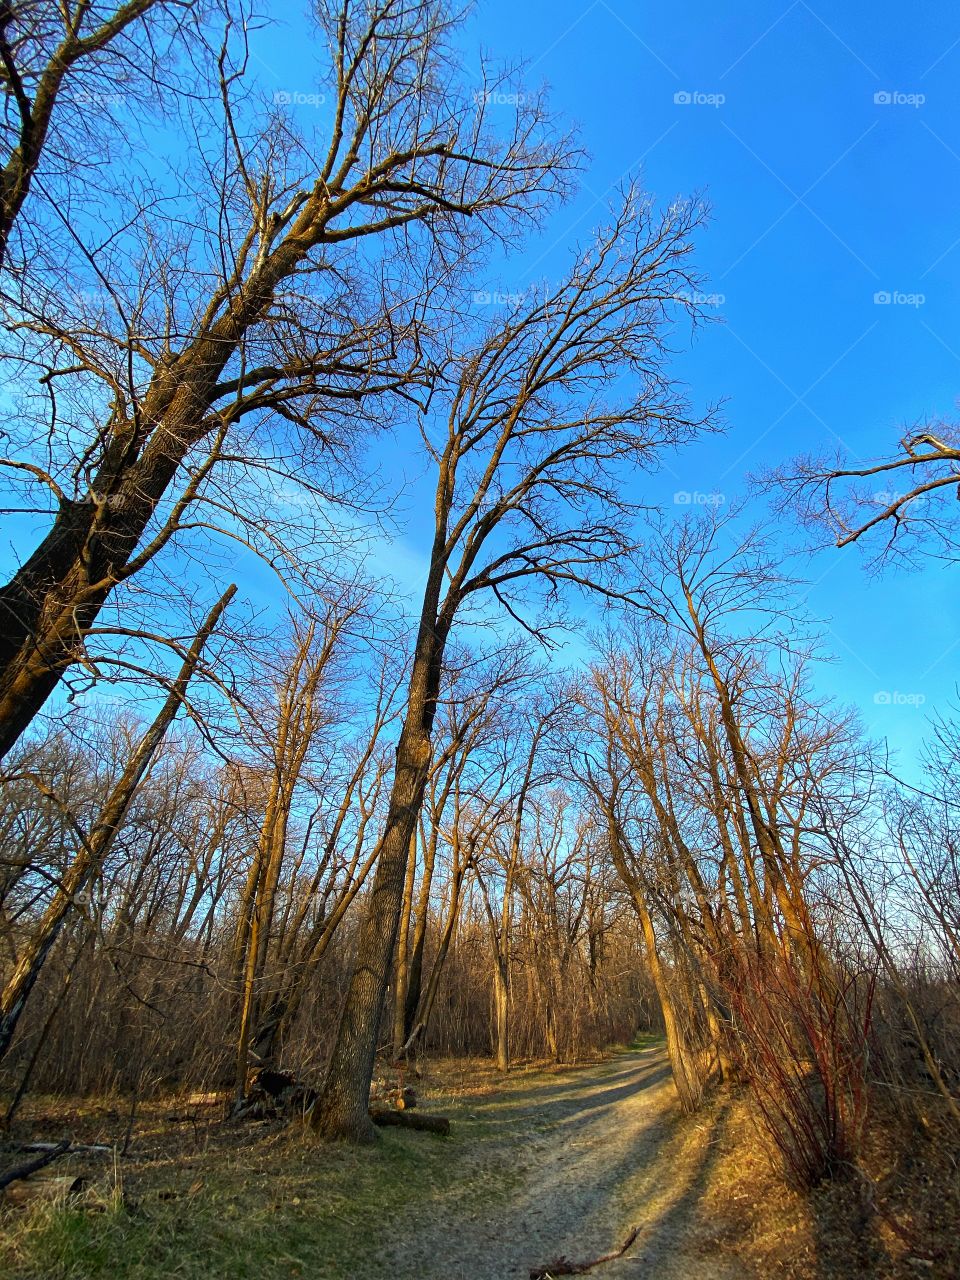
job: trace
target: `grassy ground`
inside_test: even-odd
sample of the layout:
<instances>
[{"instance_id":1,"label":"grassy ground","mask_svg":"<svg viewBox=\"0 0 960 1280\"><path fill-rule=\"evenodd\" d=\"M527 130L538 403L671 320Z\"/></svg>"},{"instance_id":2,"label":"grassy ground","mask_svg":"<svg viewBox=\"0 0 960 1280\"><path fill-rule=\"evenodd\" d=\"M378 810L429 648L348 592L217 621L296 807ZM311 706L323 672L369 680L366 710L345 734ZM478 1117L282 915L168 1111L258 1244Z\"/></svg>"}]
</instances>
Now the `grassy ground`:
<instances>
[{"instance_id":1,"label":"grassy ground","mask_svg":"<svg viewBox=\"0 0 960 1280\"><path fill-rule=\"evenodd\" d=\"M901 1144L894 1121L878 1124L865 1160L871 1191L855 1180L826 1185L811 1196L789 1191L752 1123L747 1098L724 1094L697 1116L680 1119L668 1084L652 1082L651 1129L642 1155L618 1168L601 1124L599 1146L581 1141L606 1095L612 1124L623 1129L623 1064L663 1059L655 1038L646 1037L617 1054L574 1071L531 1065L502 1078L486 1061L456 1061L435 1065L419 1084L423 1108L451 1116L451 1137L387 1130L371 1150L318 1145L298 1127L274 1122L223 1124L218 1108L168 1100L145 1109L135 1123L128 1157L78 1155L51 1166L58 1175L84 1173L90 1184L80 1195L25 1207L0 1206L0 1275L21 1280L167 1280L289 1280L386 1280L473 1275L469 1267L453 1272L443 1266L444 1238L476 1239L489 1258L508 1223L522 1235L546 1183L560 1171L560 1197L606 1163L610 1190L632 1222L643 1221L648 1252L659 1232L661 1249L668 1257L679 1243L712 1270L670 1270L670 1276L729 1274L799 1280L960 1275L960 1181L949 1149L929 1139L923 1152ZM81 1109L42 1099L20 1119L17 1136L122 1143L128 1122L121 1105L106 1101ZM624 1262L603 1267L601 1280L636 1274ZM563 1222L555 1214L540 1242L559 1240ZM0 1155L0 1169L17 1161L12 1145ZM616 1244L622 1223L607 1232Z\"/></svg>"},{"instance_id":2,"label":"grassy ground","mask_svg":"<svg viewBox=\"0 0 960 1280\"><path fill-rule=\"evenodd\" d=\"M750 1274L796 1280L844 1280L854 1277L888 1280L923 1277L950 1280L960 1277L960 1182L956 1136L945 1129L917 1135L896 1108L878 1098L858 1163L860 1171L844 1170L811 1192L794 1191L783 1179L779 1163L757 1128L748 1096L734 1099L718 1140L719 1152L703 1197L703 1211L716 1228L716 1248L736 1252Z\"/></svg>"},{"instance_id":3,"label":"grassy ground","mask_svg":"<svg viewBox=\"0 0 960 1280\"><path fill-rule=\"evenodd\" d=\"M441 1097L444 1113L454 1121L451 1138L386 1129L375 1148L320 1147L297 1127L271 1123L222 1125L210 1120L165 1127L159 1110L143 1119L127 1161L100 1160L101 1170L82 1196L0 1212L0 1274L27 1277L111 1276L111 1280L154 1280L161 1275L203 1280L224 1276L262 1280L380 1275L372 1260L387 1248L395 1230L424 1204L451 1214L508 1197L518 1177L518 1165L503 1152L476 1152L485 1122L470 1116L471 1094L490 1094L489 1072L464 1065L429 1090L431 1109ZM110 1126L94 1114L73 1116L70 1133L103 1139ZM56 1172L90 1171L94 1156L56 1164Z\"/></svg>"},{"instance_id":4,"label":"grassy ground","mask_svg":"<svg viewBox=\"0 0 960 1280\"><path fill-rule=\"evenodd\" d=\"M525 1175L522 1154L498 1139L495 1109L505 1083L489 1063L472 1060L443 1063L421 1083L422 1103L453 1120L449 1138L387 1129L372 1150L319 1145L298 1127L269 1122L222 1125L217 1108L199 1108L191 1120L169 1121L185 1108L170 1101L146 1109L137 1125L128 1158L79 1156L58 1162L55 1172L94 1175L84 1193L31 1207L0 1209L0 1274L40 1280L103 1276L116 1280L153 1280L171 1275L183 1280L328 1278L383 1276L380 1263L398 1229L409 1230L411 1217L427 1213L454 1223L466 1213L495 1212ZM122 1111L109 1103L81 1110L43 1099L20 1121L21 1134L115 1142L126 1126ZM511 1073L503 1105L508 1109L543 1080L544 1070L530 1067ZM17 1161L12 1152L0 1158L3 1167Z\"/></svg>"}]
</instances>

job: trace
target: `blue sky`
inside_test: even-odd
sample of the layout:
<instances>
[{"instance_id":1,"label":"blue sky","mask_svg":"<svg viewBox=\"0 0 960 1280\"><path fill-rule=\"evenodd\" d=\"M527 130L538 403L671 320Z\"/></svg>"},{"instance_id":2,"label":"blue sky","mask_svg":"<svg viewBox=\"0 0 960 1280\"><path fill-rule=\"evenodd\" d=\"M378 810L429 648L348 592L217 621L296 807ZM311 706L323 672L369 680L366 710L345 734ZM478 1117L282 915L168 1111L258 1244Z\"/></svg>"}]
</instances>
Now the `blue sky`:
<instances>
[{"instance_id":1,"label":"blue sky","mask_svg":"<svg viewBox=\"0 0 960 1280\"><path fill-rule=\"evenodd\" d=\"M525 66L524 83L548 86L553 110L577 125L590 157L579 197L552 220L543 238L512 258L492 285L513 293L562 270L569 248L601 217L605 199L627 175L642 169L647 187L662 200L702 190L714 210L697 259L722 303L676 366L699 403L724 399L728 431L669 460L650 495L669 508L675 492L741 494L750 475L803 453L842 448L853 458L874 458L894 448L907 423L954 414L960 390L960 116L955 105L960 62L960 8L942 1L907 7L888 0L833 5L784 0L726 5L690 0L665 5L614 0L484 0L462 37L467 65L479 68L479 50ZM825 625L825 643L836 659L820 675L821 687L858 707L869 731L888 738L908 771L930 714L955 700L960 651L957 571L936 562L871 578L853 550L819 552L799 565L810 584L805 603ZM270 33L263 70L283 87L312 88L280 28ZM392 552L412 571L419 552L413 526ZM782 523L785 551L800 540ZM899 299L878 304L877 293Z\"/></svg>"},{"instance_id":2,"label":"blue sky","mask_svg":"<svg viewBox=\"0 0 960 1280\"><path fill-rule=\"evenodd\" d=\"M804 452L842 447L854 458L873 458L895 447L905 423L954 414L960 392L960 115L955 106L960 60L960 8L943 0L905 7L890 0L850 0L842 6L804 0L763 0L725 5L693 0L670 4L604 0L481 0L461 37L465 65L479 74L481 49L496 60L525 64L522 81L533 89L546 84L558 119L575 124L590 156L579 196L552 219L542 238L499 266L491 285L513 293L563 270L570 248L602 217L605 201L625 177L642 170L647 188L662 200L702 191L714 210L696 257L721 305L675 366L699 404L724 399L728 431L674 456L650 487L651 499L670 507L675 492L742 494L750 475ZM804 604L824 623L826 648L836 656L819 676L822 689L856 705L869 731L888 738L908 770L930 715L955 700L960 649L960 605L956 570L935 562L871 578L854 549L816 553L798 567L810 584ZM265 87L308 95L318 89L308 41L299 40L300 20L293 8L271 10L272 23L257 44ZM417 527L415 489L405 505L412 518L393 546L375 552L374 561L414 586L427 546ZM912 301L876 304L877 293L900 295ZM782 524L785 552L800 540ZM297 110L323 115L324 107L306 103Z\"/></svg>"},{"instance_id":3,"label":"blue sky","mask_svg":"<svg viewBox=\"0 0 960 1280\"><path fill-rule=\"evenodd\" d=\"M642 165L648 187L663 199L703 189L714 213L697 258L723 304L678 366L697 400L726 399L727 435L700 443L672 462L662 490L742 492L749 472L777 465L798 452L844 447L853 457L872 458L894 447L904 425L928 416L954 416L960 389L960 119L955 89L960 69L960 8L949 3L895 4L887 0L830 5L785 0L720 6L697 0L667 5L553 0L549 3L489 0L474 25L498 55L528 60L530 81L549 83L554 109L577 120L591 157L582 198L550 228L561 247L568 226L629 170ZM826 643L837 659L821 676L821 686L858 706L869 729L888 738L908 765L930 713L954 700L960 651L957 571L936 563L871 579L855 550L817 553L804 567L811 609L827 622ZM884 291L905 299L884 305L873 298Z\"/></svg>"},{"instance_id":4,"label":"blue sky","mask_svg":"<svg viewBox=\"0 0 960 1280\"><path fill-rule=\"evenodd\" d=\"M580 199L556 219L538 252L511 264L522 288L532 259L542 274L599 211L604 193L640 164L648 187L662 199L703 189L714 211L697 258L723 304L678 365L698 401L726 399L727 435L694 446L670 464L657 493L669 504L672 490L740 493L750 472L778 465L799 452L843 447L855 458L875 457L894 447L905 423L955 414L960 388L960 125L955 93L960 67L960 8L948 3L897 4L884 0L830 6L785 0L720 6L697 0L667 5L575 0L487 0L471 29L498 56L526 60L528 81L549 84L553 108L576 121L591 157ZM926 715L955 699L960 650L957 570L936 562L871 578L855 550L820 552L803 565L810 608L827 623L826 643L837 659L821 676L822 688L856 704L872 732L887 736L907 766L923 733ZM901 302L876 303L877 292L903 296Z\"/></svg>"},{"instance_id":5,"label":"blue sky","mask_svg":"<svg viewBox=\"0 0 960 1280\"><path fill-rule=\"evenodd\" d=\"M954 416L960 389L960 116L955 105L960 63L960 8L943 0L906 7L888 0L858 0L828 7L824 0L767 0L727 5L691 0L666 5L615 0L483 0L461 36L466 66L479 69L479 49L503 60L526 63L525 84L547 84L556 115L577 125L590 157L579 196L552 219L542 239L500 266L499 287L516 292L563 269L570 247L601 217L605 199L627 175L642 169L648 189L663 200L701 190L713 208L712 222L699 241L698 264L723 302L676 366L698 403L724 399L728 431L672 458L649 492L669 508L676 491L739 495L751 474L801 453L844 446L854 458L871 458L893 449L905 426L925 417ZM818 553L803 564L809 608L826 623L826 642L837 658L821 675L821 688L857 705L869 730L889 738L907 765L923 733L925 717L955 699L960 646L957 570L935 563L869 577L856 550ZM318 89L298 5L276 6L255 45L265 88L309 95ZM413 581L421 552L413 526L383 558ZM878 292L900 297L895 303L876 303ZM306 101L294 109L310 113L323 109ZM797 540L783 523L784 549Z\"/></svg>"}]
</instances>

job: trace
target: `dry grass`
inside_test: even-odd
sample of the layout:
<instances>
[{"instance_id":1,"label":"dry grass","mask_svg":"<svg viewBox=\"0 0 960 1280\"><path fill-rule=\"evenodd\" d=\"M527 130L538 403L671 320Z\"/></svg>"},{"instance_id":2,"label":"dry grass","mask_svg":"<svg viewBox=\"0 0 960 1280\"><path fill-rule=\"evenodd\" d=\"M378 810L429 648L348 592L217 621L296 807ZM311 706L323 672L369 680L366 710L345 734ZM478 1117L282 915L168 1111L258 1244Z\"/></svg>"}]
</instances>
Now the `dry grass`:
<instances>
[{"instance_id":1,"label":"dry grass","mask_svg":"<svg viewBox=\"0 0 960 1280\"><path fill-rule=\"evenodd\" d=\"M853 1276L890 1280L928 1276L946 1279L960 1276L960 1180L957 1175L957 1151L944 1130L921 1138L894 1107L879 1100L867 1130L864 1151L857 1170L806 1193L791 1189L751 1110L749 1096L741 1096L729 1106L719 1141L721 1147L704 1195L704 1216L716 1225L715 1244L741 1258L749 1273L795 1280L848 1280Z\"/></svg>"},{"instance_id":2,"label":"dry grass","mask_svg":"<svg viewBox=\"0 0 960 1280\"><path fill-rule=\"evenodd\" d=\"M224 1122L224 1104L191 1104L185 1095L148 1102L136 1110L128 1155L77 1153L51 1167L90 1179L84 1195L28 1208L0 1207L0 1274L25 1280L68 1280L101 1276L116 1280L155 1280L172 1275L188 1280L226 1277L256 1280L342 1280L377 1280L391 1273L386 1263L395 1229L409 1230L410 1215L428 1211L447 1220L508 1200L524 1170L515 1150L489 1139L494 1123L473 1113L472 1106L495 1104L505 1080L486 1059L451 1059L424 1065L416 1085L424 1108L449 1114L455 1121L451 1138L386 1130L374 1150L317 1145L309 1133L282 1121ZM0 1156L0 1168L18 1162L17 1141L66 1136L79 1143L106 1143L119 1152L128 1132L130 1110L121 1098L90 1102L40 1097L26 1103ZM514 1096L556 1069L532 1062L521 1064L508 1078Z\"/></svg>"},{"instance_id":3,"label":"dry grass","mask_svg":"<svg viewBox=\"0 0 960 1280\"><path fill-rule=\"evenodd\" d=\"M494 1217L525 1180L524 1153L509 1118L546 1082L579 1069L532 1062L521 1064L505 1079L488 1060L463 1058L422 1064L418 1087L424 1107L450 1114L456 1122L450 1139L388 1131L373 1151L317 1146L302 1131L278 1121L224 1124L217 1105L188 1105L183 1097L147 1104L136 1117L128 1157L78 1155L54 1165L58 1174L85 1173L92 1183L80 1199L26 1209L0 1208L0 1274L24 1280L73 1280L100 1275L115 1280L213 1280L222 1276L263 1280L382 1280L394 1274L388 1260L395 1237L417 1231L418 1214L451 1224L477 1214ZM805 1194L789 1189L751 1116L749 1096L725 1093L703 1112L664 1129L656 1159L627 1175L623 1197L652 1216L668 1216L678 1177L686 1169L704 1259L729 1259L744 1276L813 1280L960 1276L960 1155L934 1117L875 1102L860 1174ZM123 1144L129 1120L128 1107L119 1099L81 1106L40 1098L26 1106L13 1136ZM601 1080L615 1064L580 1066ZM0 1168L16 1161L12 1146L0 1155Z\"/></svg>"}]
</instances>

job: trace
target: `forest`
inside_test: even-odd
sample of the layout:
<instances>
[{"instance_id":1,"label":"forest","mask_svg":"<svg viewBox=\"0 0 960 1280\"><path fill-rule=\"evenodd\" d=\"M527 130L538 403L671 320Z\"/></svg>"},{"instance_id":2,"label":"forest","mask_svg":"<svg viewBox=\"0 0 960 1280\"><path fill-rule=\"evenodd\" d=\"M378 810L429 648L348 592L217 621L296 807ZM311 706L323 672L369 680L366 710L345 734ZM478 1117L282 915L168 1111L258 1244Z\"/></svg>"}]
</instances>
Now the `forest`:
<instances>
[{"instance_id":1,"label":"forest","mask_svg":"<svg viewBox=\"0 0 960 1280\"><path fill-rule=\"evenodd\" d=\"M313 0L306 28L319 77L310 93L266 90L259 71L274 13L237 0L12 0L0 7L0 463L7 536L0 639L0 1263L13 1276L169 1275L132 1223L123 1272L97 1234L132 1210L118 1185L162 1108L191 1112L192 1131L164 1159L186 1158L202 1115L205 1152L228 1140L247 1170L339 1161L376 1201L380 1177L451 1179L447 1140L404 1129L438 1119L473 1134L471 1104L430 1083L472 1071L494 1092L643 1053L663 1056L670 1122L683 1135L735 1108L744 1122L729 1159L766 1159L774 1192L842 1218L852 1243L816 1270L801 1256L747 1275L953 1275L960 1259L960 719L935 707L914 770L824 683L831 652L805 587L818 548L835 545L860 574L952 572L959 554L960 428L934 418L877 438L871 460L790 446L738 494L660 502L657 476L728 431L730 410L677 372L678 354L710 328L710 282L697 263L711 212L703 195L663 199L629 172L557 248L556 272L517 292L509 275L583 186L589 145L523 72L485 56L480 82L463 68L464 13L446 0ZM325 1234L323 1267L286 1243L278 1260L199 1260L182 1275L461 1275L360 1259ZM530 1275L574 1274L561 1245L599 1275L629 1275L619 1221L597 1248L544 1239ZM57 1179L58 1199L25 1194L68 1165L92 1180L114 1179L107 1213ZM680 1252L663 1275L715 1275ZM464 1276L519 1275L479 1255Z\"/></svg>"}]
</instances>

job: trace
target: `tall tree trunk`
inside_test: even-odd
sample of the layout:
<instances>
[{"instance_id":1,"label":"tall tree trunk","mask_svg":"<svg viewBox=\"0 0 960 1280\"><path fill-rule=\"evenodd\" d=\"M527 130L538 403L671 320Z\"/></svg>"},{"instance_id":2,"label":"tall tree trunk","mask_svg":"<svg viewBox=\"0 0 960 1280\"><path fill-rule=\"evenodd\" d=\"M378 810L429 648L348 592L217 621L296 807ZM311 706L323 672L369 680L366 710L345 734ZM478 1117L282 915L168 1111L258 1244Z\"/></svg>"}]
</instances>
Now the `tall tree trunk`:
<instances>
[{"instance_id":1,"label":"tall tree trunk","mask_svg":"<svg viewBox=\"0 0 960 1280\"><path fill-rule=\"evenodd\" d=\"M554 1001L547 984L544 984L544 1029L547 1052L548 1056L555 1062L560 1062Z\"/></svg>"},{"instance_id":2,"label":"tall tree trunk","mask_svg":"<svg viewBox=\"0 0 960 1280\"><path fill-rule=\"evenodd\" d=\"M62 499L51 530L10 581L0 589L0 609L5 623L0 633L0 759L10 749L50 696L67 668L77 660L84 634L95 622L105 602L136 561L142 537L190 450L224 427L209 411L217 399L219 378L248 330L266 314L278 284L288 276L319 240L322 225L317 215L327 196L318 192L305 203L285 237L262 261L212 325L195 334L171 363L158 368L133 420L115 419L98 469L83 500ZM195 482L188 482L182 497L191 498Z\"/></svg>"},{"instance_id":3,"label":"tall tree trunk","mask_svg":"<svg viewBox=\"0 0 960 1280\"><path fill-rule=\"evenodd\" d=\"M368 1114L369 1087L373 1072L379 1027L396 943L409 850L425 788L430 743L419 727L407 725L403 731L397 752L397 765L385 832L380 843L378 866L359 937L357 956L325 1081L313 1111L312 1125L326 1138L373 1142L377 1134Z\"/></svg>"},{"instance_id":4,"label":"tall tree trunk","mask_svg":"<svg viewBox=\"0 0 960 1280\"><path fill-rule=\"evenodd\" d=\"M311 1125L325 1138L369 1142L377 1137L368 1113L369 1091L390 971L396 946L408 861L424 796L430 763L432 730L440 688L441 670L446 634L437 622L444 567L443 560L435 554L427 582L410 679L407 709L396 752L396 764L384 833L379 844L378 864L360 931L356 959L325 1080L313 1109Z\"/></svg>"},{"instance_id":5,"label":"tall tree trunk","mask_svg":"<svg viewBox=\"0 0 960 1280\"><path fill-rule=\"evenodd\" d=\"M394 970L394 1007L393 1040L394 1053L398 1058L402 1054L408 1037L406 1026L406 1010L409 979L409 939L413 905L417 860L415 828L411 843L407 869L399 934Z\"/></svg>"},{"instance_id":6,"label":"tall tree trunk","mask_svg":"<svg viewBox=\"0 0 960 1280\"><path fill-rule=\"evenodd\" d=\"M494 1004L496 1035L496 1061L498 1070L507 1071L510 1064L509 985L509 977L508 958L500 951L496 951L493 973L494 981Z\"/></svg>"}]
</instances>

